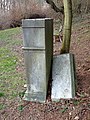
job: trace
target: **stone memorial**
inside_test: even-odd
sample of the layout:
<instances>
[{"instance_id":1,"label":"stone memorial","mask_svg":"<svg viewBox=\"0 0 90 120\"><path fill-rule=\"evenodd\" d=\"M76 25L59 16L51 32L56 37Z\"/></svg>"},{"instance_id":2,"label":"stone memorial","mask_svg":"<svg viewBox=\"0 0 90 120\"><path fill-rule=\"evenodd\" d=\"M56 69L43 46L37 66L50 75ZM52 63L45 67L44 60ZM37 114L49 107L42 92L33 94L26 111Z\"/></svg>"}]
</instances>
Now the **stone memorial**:
<instances>
[{"instance_id":1,"label":"stone memorial","mask_svg":"<svg viewBox=\"0 0 90 120\"><path fill-rule=\"evenodd\" d=\"M46 100L47 90L49 77L51 69L53 54L53 20L49 18L40 18L36 19L26 19L22 20L23 36L24 34L23 46L25 62L26 69L27 85L27 91L25 93L24 100L30 101L41 102L45 102Z\"/></svg>"},{"instance_id":2,"label":"stone memorial","mask_svg":"<svg viewBox=\"0 0 90 120\"><path fill-rule=\"evenodd\" d=\"M66 99L75 97L75 86L76 82L75 84L76 81L75 68L74 56L75 55L71 54L67 53L69 54L63 54L54 56L53 61L52 76L53 81L52 82L52 88L51 97L52 101L59 101L61 98Z\"/></svg>"}]
</instances>

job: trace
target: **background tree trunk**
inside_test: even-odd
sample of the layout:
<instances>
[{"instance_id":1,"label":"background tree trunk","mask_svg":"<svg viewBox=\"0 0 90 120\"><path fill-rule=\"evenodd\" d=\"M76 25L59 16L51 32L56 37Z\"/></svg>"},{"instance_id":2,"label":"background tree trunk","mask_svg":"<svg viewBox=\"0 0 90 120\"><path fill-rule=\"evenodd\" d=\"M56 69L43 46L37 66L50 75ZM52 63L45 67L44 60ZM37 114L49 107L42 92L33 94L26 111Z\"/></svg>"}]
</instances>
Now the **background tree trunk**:
<instances>
[{"instance_id":1,"label":"background tree trunk","mask_svg":"<svg viewBox=\"0 0 90 120\"><path fill-rule=\"evenodd\" d=\"M63 0L64 6L64 21L63 34L63 41L61 51L60 53L62 54L65 53L69 53L70 45L71 38L71 34L72 20L72 4L71 0Z\"/></svg>"},{"instance_id":2,"label":"background tree trunk","mask_svg":"<svg viewBox=\"0 0 90 120\"><path fill-rule=\"evenodd\" d=\"M69 53L70 46L71 34L72 19L72 1L70 0L63 0L64 8L64 20L63 35L63 41L61 51L60 53L62 54L65 53ZM52 0L46 0L47 3L50 4L53 9L57 12L61 12L63 15L63 9L57 7Z\"/></svg>"}]
</instances>

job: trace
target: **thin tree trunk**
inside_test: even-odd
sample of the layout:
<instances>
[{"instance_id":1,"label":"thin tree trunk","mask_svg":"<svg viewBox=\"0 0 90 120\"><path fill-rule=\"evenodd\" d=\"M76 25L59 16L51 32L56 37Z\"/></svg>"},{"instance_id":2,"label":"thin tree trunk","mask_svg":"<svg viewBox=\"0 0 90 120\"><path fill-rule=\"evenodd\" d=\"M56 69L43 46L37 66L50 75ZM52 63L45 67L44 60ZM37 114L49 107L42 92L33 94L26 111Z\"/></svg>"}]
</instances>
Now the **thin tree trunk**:
<instances>
[{"instance_id":1,"label":"thin tree trunk","mask_svg":"<svg viewBox=\"0 0 90 120\"><path fill-rule=\"evenodd\" d=\"M72 19L72 4L71 0L63 0L64 6L64 21L63 34L63 41L61 51L60 53L62 54L67 53L69 53L70 45L71 37L71 33Z\"/></svg>"}]
</instances>

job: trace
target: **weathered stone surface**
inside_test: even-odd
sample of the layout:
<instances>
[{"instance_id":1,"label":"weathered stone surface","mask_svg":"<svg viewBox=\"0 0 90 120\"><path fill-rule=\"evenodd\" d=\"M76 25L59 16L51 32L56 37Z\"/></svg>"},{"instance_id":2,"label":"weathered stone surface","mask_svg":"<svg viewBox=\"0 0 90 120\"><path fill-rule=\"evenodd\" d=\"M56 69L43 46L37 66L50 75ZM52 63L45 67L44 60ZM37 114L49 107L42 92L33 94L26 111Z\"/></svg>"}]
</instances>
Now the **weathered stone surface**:
<instances>
[{"instance_id":1,"label":"weathered stone surface","mask_svg":"<svg viewBox=\"0 0 90 120\"><path fill-rule=\"evenodd\" d=\"M22 24L24 36L24 40L23 43L24 47L30 47L32 49L48 49L47 46L47 45L51 44L50 45L52 44L52 40L50 39L52 39L52 35L50 35L54 33L52 33L53 31L53 27L52 29L53 23L52 19L42 18L44 19L28 19L22 20Z\"/></svg>"},{"instance_id":2,"label":"weathered stone surface","mask_svg":"<svg viewBox=\"0 0 90 120\"><path fill-rule=\"evenodd\" d=\"M54 56L53 60L53 64L52 77L53 80L52 85L52 93L51 95L52 101L57 101L61 98L66 98L64 99L68 98L72 98L75 97L75 81L76 79L75 74L75 70L74 55L72 54L64 54L60 55Z\"/></svg>"},{"instance_id":3,"label":"weathered stone surface","mask_svg":"<svg viewBox=\"0 0 90 120\"><path fill-rule=\"evenodd\" d=\"M28 19L24 20L23 21L23 29L24 37L23 46L25 61L26 68L27 82L27 90L24 97L25 100L32 101L45 102L46 100L47 89L48 83L50 72L52 59L53 53L53 23L52 19L30 19L26 20Z\"/></svg>"},{"instance_id":4,"label":"weathered stone surface","mask_svg":"<svg viewBox=\"0 0 90 120\"><path fill-rule=\"evenodd\" d=\"M36 51L26 50L25 52L24 50L25 61L26 69L27 81L27 85L28 89L26 93L28 94L25 95L25 99L32 101L38 101L38 100L42 101L46 99L45 97L46 97L47 84L46 81L46 64L45 51ZM43 96L43 97L40 95L41 93Z\"/></svg>"}]
</instances>

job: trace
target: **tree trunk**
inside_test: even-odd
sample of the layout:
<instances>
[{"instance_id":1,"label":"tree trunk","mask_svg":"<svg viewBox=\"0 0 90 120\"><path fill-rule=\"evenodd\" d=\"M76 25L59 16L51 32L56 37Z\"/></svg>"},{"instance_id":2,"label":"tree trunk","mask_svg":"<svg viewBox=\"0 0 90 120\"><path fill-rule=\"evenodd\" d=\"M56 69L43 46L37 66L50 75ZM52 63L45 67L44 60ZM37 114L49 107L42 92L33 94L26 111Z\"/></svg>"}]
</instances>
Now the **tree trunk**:
<instances>
[{"instance_id":1,"label":"tree trunk","mask_svg":"<svg viewBox=\"0 0 90 120\"><path fill-rule=\"evenodd\" d=\"M62 54L67 53L69 53L70 45L71 37L71 33L72 19L72 4L71 0L63 0L64 6L64 21L63 34L63 41L61 51L60 53Z\"/></svg>"}]
</instances>

